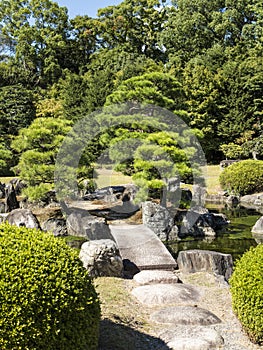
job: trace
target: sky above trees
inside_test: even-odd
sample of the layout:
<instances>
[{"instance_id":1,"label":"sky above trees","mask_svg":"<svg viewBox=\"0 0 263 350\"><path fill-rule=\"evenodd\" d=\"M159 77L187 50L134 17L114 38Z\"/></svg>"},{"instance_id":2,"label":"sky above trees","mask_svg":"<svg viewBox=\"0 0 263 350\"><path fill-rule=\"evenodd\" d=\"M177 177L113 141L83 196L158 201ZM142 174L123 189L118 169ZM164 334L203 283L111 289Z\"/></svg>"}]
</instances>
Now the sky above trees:
<instances>
[{"instance_id":1,"label":"sky above trees","mask_svg":"<svg viewBox=\"0 0 263 350\"><path fill-rule=\"evenodd\" d=\"M108 6L120 4L122 0L105 0L93 1L73 0L75 1L69 0L58 0L57 3L61 6L65 6L67 7L69 12L69 16L72 18L78 15L87 15L91 17L95 17L99 8L103 8Z\"/></svg>"}]
</instances>

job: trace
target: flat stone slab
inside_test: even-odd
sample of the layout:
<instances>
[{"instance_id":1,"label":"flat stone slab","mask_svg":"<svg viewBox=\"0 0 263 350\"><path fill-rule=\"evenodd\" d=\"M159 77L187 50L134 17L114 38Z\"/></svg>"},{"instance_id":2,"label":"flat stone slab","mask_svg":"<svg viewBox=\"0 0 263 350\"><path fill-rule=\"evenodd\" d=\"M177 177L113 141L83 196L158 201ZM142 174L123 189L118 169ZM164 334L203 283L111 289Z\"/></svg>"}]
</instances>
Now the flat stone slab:
<instances>
[{"instance_id":1,"label":"flat stone slab","mask_svg":"<svg viewBox=\"0 0 263 350\"><path fill-rule=\"evenodd\" d=\"M205 326L214 324L221 323L221 320L215 315L209 311L198 307L188 306L176 306L174 307L168 307L155 312L151 316L151 320L155 322L164 324L185 325L198 325Z\"/></svg>"},{"instance_id":2,"label":"flat stone slab","mask_svg":"<svg viewBox=\"0 0 263 350\"><path fill-rule=\"evenodd\" d=\"M156 284L141 286L134 288L131 293L143 304L150 305L148 306L154 305L158 305L179 304L188 305L195 304L200 298L200 294L197 289L192 286L179 283L181 284Z\"/></svg>"},{"instance_id":3,"label":"flat stone slab","mask_svg":"<svg viewBox=\"0 0 263 350\"><path fill-rule=\"evenodd\" d=\"M119 248L122 258L129 260L135 264L140 270L162 269L167 270L173 270L177 267L177 263L161 241L152 230L143 225L110 225L111 232Z\"/></svg>"},{"instance_id":4,"label":"flat stone slab","mask_svg":"<svg viewBox=\"0 0 263 350\"><path fill-rule=\"evenodd\" d=\"M134 275L133 280L135 280L138 284L143 285L162 283L169 284L178 283L179 279L172 271L156 270L144 270Z\"/></svg>"},{"instance_id":5,"label":"flat stone slab","mask_svg":"<svg viewBox=\"0 0 263 350\"><path fill-rule=\"evenodd\" d=\"M219 349L223 349L224 340L220 334L214 329L210 327L198 326L179 326L172 329L165 330L161 332L159 336L162 340L166 342L169 349L180 350L204 350Z\"/></svg>"}]
</instances>

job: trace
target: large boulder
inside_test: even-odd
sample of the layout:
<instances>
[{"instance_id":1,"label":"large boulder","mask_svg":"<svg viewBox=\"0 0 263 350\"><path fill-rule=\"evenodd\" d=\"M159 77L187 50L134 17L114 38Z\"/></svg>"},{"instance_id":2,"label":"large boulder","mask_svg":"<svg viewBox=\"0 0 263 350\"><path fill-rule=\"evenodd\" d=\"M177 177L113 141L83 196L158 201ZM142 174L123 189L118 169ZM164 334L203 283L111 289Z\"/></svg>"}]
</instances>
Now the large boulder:
<instances>
[{"instance_id":1,"label":"large boulder","mask_svg":"<svg viewBox=\"0 0 263 350\"><path fill-rule=\"evenodd\" d=\"M53 236L65 236L67 235L67 231L66 220L61 218L62 219L56 218L49 218L49 219L45 221L42 225L42 230L51 232L55 235Z\"/></svg>"},{"instance_id":2,"label":"large boulder","mask_svg":"<svg viewBox=\"0 0 263 350\"><path fill-rule=\"evenodd\" d=\"M147 201L142 204L142 214L143 224L149 228L162 240L168 240L169 238L169 232L170 232L173 225L173 220L168 210L164 207L153 202Z\"/></svg>"},{"instance_id":3,"label":"large boulder","mask_svg":"<svg viewBox=\"0 0 263 350\"><path fill-rule=\"evenodd\" d=\"M179 237L182 238L187 236L200 237L216 237L216 232L224 227L230 223L227 218L224 214L210 213L205 210L201 210L197 207L196 209L190 209L192 210L178 212L175 219L179 224Z\"/></svg>"},{"instance_id":4,"label":"large boulder","mask_svg":"<svg viewBox=\"0 0 263 350\"><path fill-rule=\"evenodd\" d=\"M109 227L106 223L104 218L100 218L87 214L78 213L77 211L70 214L67 218L66 223L68 235L84 237L88 237L91 240L108 239L115 240L111 234Z\"/></svg>"},{"instance_id":5,"label":"large boulder","mask_svg":"<svg viewBox=\"0 0 263 350\"><path fill-rule=\"evenodd\" d=\"M253 227L252 230L253 237L258 244L262 244L263 242L263 216L260 218L259 218Z\"/></svg>"},{"instance_id":6,"label":"large boulder","mask_svg":"<svg viewBox=\"0 0 263 350\"><path fill-rule=\"evenodd\" d=\"M106 238L101 240L95 240L83 243L81 247L79 258L83 262L83 266L87 269L92 277L102 276L115 277L122 277L123 269L123 262L118 249L115 242Z\"/></svg>"},{"instance_id":7,"label":"large boulder","mask_svg":"<svg viewBox=\"0 0 263 350\"><path fill-rule=\"evenodd\" d=\"M25 209L16 209L14 210L13 210L7 215L6 220L9 224L14 225L20 227L20 226L24 226L28 228L40 228L39 222L38 221L36 217L32 212L31 210Z\"/></svg>"},{"instance_id":8,"label":"large boulder","mask_svg":"<svg viewBox=\"0 0 263 350\"><path fill-rule=\"evenodd\" d=\"M179 269L184 273L193 273L197 272L204 271L217 275L222 276L228 281L228 280L232 274L233 270L233 260L231 254L225 254L213 251L201 250L188 250L184 251L180 251L178 256L177 261Z\"/></svg>"},{"instance_id":9,"label":"large boulder","mask_svg":"<svg viewBox=\"0 0 263 350\"><path fill-rule=\"evenodd\" d=\"M262 234L263 236L263 216L260 218L259 218L255 224L252 229L252 233L257 234Z\"/></svg>"},{"instance_id":10,"label":"large boulder","mask_svg":"<svg viewBox=\"0 0 263 350\"><path fill-rule=\"evenodd\" d=\"M258 207L262 207L263 205L263 193L255 193L257 194L246 195L241 197L240 200L241 204L245 206L253 207L257 208Z\"/></svg>"},{"instance_id":11,"label":"large boulder","mask_svg":"<svg viewBox=\"0 0 263 350\"><path fill-rule=\"evenodd\" d=\"M11 212L11 211L19 208L19 203L17 199L15 189L13 184L8 184L5 189L6 207L5 211L7 212Z\"/></svg>"}]
</instances>

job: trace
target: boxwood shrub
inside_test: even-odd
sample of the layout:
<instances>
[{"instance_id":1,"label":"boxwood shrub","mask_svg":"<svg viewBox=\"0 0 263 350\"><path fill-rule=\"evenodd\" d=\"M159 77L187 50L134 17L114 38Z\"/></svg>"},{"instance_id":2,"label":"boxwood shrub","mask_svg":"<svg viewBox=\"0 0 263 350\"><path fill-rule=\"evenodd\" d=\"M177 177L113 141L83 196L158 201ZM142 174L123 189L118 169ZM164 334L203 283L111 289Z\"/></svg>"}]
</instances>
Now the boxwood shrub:
<instances>
[{"instance_id":1,"label":"boxwood shrub","mask_svg":"<svg viewBox=\"0 0 263 350\"><path fill-rule=\"evenodd\" d=\"M248 334L251 340L259 344L263 344L263 243L254 248L252 248L244 254L236 264L233 274L230 279L233 308L243 327Z\"/></svg>"},{"instance_id":2,"label":"boxwood shrub","mask_svg":"<svg viewBox=\"0 0 263 350\"><path fill-rule=\"evenodd\" d=\"M0 228L0 349L5 350L80 350L84 349L89 350L97 350L100 312L99 301L93 283L78 257L78 253L66 245L64 241L57 239L53 235L36 230L2 224Z\"/></svg>"},{"instance_id":3,"label":"boxwood shrub","mask_svg":"<svg viewBox=\"0 0 263 350\"><path fill-rule=\"evenodd\" d=\"M259 160L246 160L237 162L224 169L220 175L219 181L223 189L235 194L244 195L255 193L263 191L263 161Z\"/></svg>"}]
</instances>

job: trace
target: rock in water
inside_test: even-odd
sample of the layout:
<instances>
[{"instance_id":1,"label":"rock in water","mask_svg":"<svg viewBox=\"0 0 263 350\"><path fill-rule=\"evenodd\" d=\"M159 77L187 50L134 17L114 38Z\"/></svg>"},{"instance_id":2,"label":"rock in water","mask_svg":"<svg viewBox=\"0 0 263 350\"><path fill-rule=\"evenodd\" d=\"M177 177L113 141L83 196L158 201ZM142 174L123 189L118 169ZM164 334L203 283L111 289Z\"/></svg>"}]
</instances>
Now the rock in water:
<instances>
[{"instance_id":1,"label":"rock in water","mask_svg":"<svg viewBox=\"0 0 263 350\"><path fill-rule=\"evenodd\" d=\"M263 216L260 218L259 218L255 224L252 229L252 233L261 234L263 235Z\"/></svg>"}]
</instances>

